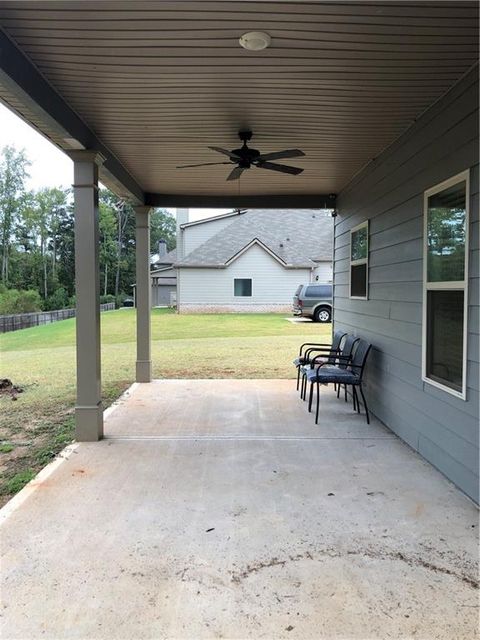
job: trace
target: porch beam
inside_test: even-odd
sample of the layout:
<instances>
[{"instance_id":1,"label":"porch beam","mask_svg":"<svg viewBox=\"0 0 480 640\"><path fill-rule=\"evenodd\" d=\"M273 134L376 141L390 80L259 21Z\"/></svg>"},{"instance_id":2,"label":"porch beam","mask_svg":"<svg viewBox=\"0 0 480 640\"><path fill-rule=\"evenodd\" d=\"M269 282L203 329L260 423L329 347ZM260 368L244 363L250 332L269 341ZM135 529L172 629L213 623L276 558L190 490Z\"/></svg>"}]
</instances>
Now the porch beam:
<instances>
[{"instance_id":1,"label":"porch beam","mask_svg":"<svg viewBox=\"0 0 480 640\"><path fill-rule=\"evenodd\" d=\"M136 305L137 358L136 363L136 382L150 382L152 378L151 343L151 287L150 264L150 206L136 206L135 210L136 218L136 293L135 297Z\"/></svg>"},{"instance_id":2,"label":"porch beam","mask_svg":"<svg viewBox=\"0 0 480 640\"><path fill-rule=\"evenodd\" d=\"M182 195L151 193L145 193L145 204L155 207L222 208L255 208L270 209L285 208L296 209L300 208L311 209L335 209L336 194L309 194L297 195L293 194L281 195L244 195L240 196L228 195L211 196L207 195Z\"/></svg>"},{"instance_id":3,"label":"porch beam","mask_svg":"<svg viewBox=\"0 0 480 640\"><path fill-rule=\"evenodd\" d=\"M44 78L30 61L8 36L0 28L0 83L8 89L18 100L28 113L29 118L17 106L4 103L22 118L34 124L31 115L39 122L43 123L46 129L55 135L50 141L63 151L67 152L72 149L96 149L105 159L100 169L100 180L120 196L136 204L144 204L144 194L141 187L110 150L99 140L95 134Z\"/></svg>"},{"instance_id":4,"label":"porch beam","mask_svg":"<svg viewBox=\"0 0 480 640\"><path fill-rule=\"evenodd\" d=\"M77 381L77 399L75 411L75 436L78 441L95 441L103 438L103 415L101 403L101 357L99 247L98 177L99 169L104 159L102 155L94 151L80 150L69 154L74 163L74 185L75 263L76 297L76 359Z\"/></svg>"}]
</instances>

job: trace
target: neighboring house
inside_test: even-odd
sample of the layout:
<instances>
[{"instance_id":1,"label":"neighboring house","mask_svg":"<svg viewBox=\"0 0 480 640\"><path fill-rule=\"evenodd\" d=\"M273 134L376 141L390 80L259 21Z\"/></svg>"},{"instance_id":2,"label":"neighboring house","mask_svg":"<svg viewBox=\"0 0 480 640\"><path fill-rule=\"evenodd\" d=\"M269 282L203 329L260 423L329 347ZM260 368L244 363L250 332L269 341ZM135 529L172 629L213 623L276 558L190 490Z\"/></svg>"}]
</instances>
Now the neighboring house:
<instances>
[{"instance_id":1,"label":"neighboring house","mask_svg":"<svg viewBox=\"0 0 480 640\"><path fill-rule=\"evenodd\" d=\"M165 240L160 240L158 249L158 253L151 256L151 275L152 279L151 302L151 307L166 306L173 306L176 302L177 278L176 270L173 266L176 260L176 248L168 253ZM136 298L136 284L132 285L134 301Z\"/></svg>"},{"instance_id":2,"label":"neighboring house","mask_svg":"<svg viewBox=\"0 0 480 640\"><path fill-rule=\"evenodd\" d=\"M177 307L180 312L223 312L287 311L291 309L293 295L299 284L315 281L332 282L333 221L329 213L323 210L267 210L255 209L234 212L213 218L187 223L188 211L180 209L177 215L177 260L175 264L177 271Z\"/></svg>"}]
</instances>

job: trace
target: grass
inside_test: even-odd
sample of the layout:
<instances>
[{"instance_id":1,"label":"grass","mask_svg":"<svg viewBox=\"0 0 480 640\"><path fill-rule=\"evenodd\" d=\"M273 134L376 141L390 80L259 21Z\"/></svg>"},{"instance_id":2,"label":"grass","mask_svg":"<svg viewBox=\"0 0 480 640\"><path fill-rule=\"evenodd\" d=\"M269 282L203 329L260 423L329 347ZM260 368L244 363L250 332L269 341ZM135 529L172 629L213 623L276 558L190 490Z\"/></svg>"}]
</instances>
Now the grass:
<instances>
[{"instance_id":1,"label":"grass","mask_svg":"<svg viewBox=\"0 0 480 640\"><path fill-rule=\"evenodd\" d=\"M52 459L73 437L75 393L75 318L52 324L0 335L0 377L10 378L14 384L25 389L13 402L9 396L0 398L0 502L5 502L7 498L20 489L38 470ZM291 363L301 342L316 340L324 342L330 339L331 325L286 322L284 314L264 314L177 315L169 309L152 310L152 353L154 378L292 378L295 373ZM102 398L105 407L112 403L134 380L135 364L135 309L124 309L101 314L102 347Z\"/></svg>"}]
</instances>

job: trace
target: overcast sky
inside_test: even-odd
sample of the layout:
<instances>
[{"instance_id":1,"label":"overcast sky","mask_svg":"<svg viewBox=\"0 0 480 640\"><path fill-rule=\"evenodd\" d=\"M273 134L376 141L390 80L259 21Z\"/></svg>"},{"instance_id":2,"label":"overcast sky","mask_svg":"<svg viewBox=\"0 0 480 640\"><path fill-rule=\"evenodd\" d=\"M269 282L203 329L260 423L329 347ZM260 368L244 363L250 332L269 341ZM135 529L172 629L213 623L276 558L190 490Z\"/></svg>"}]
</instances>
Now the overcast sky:
<instances>
[{"instance_id":1,"label":"overcast sky","mask_svg":"<svg viewBox=\"0 0 480 640\"><path fill-rule=\"evenodd\" d=\"M0 148L10 144L19 149L25 148L28 157L32 164L29 169L30 177L27 184L27 188L37 190L43 187L70 187L73 179L73 171L72 162L67 155L60 151L50 142L29 125L0 103ZM227 209L191 209L189 219L194 220L225 213ZM174 213L175 209L169 209Z\"/></svg>"}]
</instances>

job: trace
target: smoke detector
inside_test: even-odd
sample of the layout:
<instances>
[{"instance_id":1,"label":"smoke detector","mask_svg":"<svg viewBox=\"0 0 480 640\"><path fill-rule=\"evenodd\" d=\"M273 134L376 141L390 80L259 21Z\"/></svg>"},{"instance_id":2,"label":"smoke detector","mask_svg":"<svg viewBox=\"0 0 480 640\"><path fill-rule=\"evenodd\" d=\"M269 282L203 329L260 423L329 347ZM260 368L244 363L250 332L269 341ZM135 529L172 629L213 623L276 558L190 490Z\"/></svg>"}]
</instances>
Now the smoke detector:
<instances>
[{"instance_id":1,"label":"smoke detector","mask_svg":"<svg viewBox=\"0 0 480 640\"><path fill-rule=\"evenodd\" d=\"M270 35L264 32L247 32L240 37L239 42L242 47L248 50L253 51L259 51L265 49L271 45L271 39Z\"/></svg>"}]
</instances>

